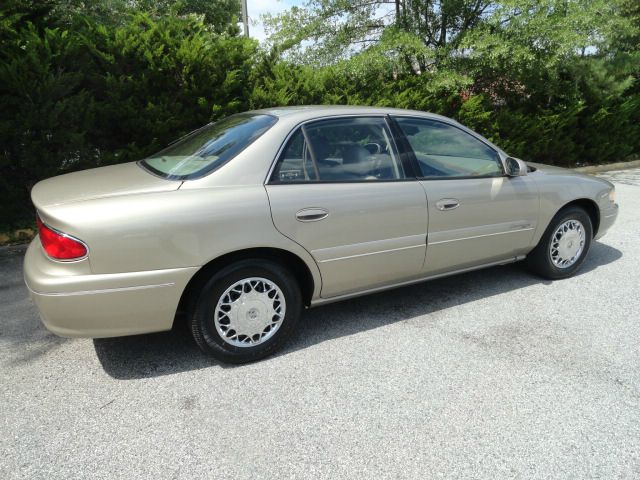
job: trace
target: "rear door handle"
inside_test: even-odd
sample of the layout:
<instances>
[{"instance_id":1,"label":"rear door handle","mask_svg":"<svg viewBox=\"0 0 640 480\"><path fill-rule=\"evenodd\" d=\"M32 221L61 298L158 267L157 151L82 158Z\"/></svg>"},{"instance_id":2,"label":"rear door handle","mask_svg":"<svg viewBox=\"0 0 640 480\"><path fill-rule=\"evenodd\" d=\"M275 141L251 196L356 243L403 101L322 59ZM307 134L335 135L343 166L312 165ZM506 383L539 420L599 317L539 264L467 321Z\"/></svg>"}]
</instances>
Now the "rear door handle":
<instances>
[{"instance_id":1,"label":"rear door handle","mask_svg":"<svg viewBox=\"0 0 640 480\"><path fill-rule=\"evenodd\" d=\"M450 198L447 198L437 201L435 205L437 209L442 211L451 210L458 208L460 206L460 202L456 199Z\"/></svg>"},{"instance_id":2,"label":"rear door handle","mask_svg":"<svg viewBox=\"0 0 640 480\"><path fill-rule=\"evenodd\" d=\"M329 212L323 208L314 207L312 208L305 208L298 211L295 216L298 221L305 222L310 222L322 220L328 216Z\"/></svg>"}]
</instances>

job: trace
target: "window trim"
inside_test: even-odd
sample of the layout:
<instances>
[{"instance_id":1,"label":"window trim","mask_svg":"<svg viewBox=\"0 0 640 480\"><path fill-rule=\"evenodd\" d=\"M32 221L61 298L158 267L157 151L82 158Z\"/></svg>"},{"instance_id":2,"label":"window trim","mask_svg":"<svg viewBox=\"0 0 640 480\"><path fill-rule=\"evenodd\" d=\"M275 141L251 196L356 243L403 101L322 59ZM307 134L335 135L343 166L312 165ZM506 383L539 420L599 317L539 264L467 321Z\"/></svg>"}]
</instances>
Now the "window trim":
<instances>
[{"instance_id":1,"label":"window trim","mask_svg":"<svg viewBox=\"0 0 640 480\"><path fill-rule=\"evenodd\" d=\"M393 119L390 114L386 114L387 122L391 130L392 135L404 169L412 178L419 179L419 165L417 164L417 160L408 140L397 123Z\"/></svg>"},{"instance_id":2,"label":"window trim","mask_svg":"<svg viewBox=\"0 0 640 480\"><path fill-rule=\"evenodd\" d=\"M436 118L423 117L407 114L408 115L398 114L390 114L389 116L391 121L398 130L403 140L407 144L404 146L409 149L408 153L415 171L416 178L421 181L434 180L454 180L475 179L498 178L507 176L502 155L499 150L478 134L467 128ZM449 126L469 135L483 144L497 155L497 161L502 174L480 175L450 176L423 176L420 164L410 143L396 119L397 118L406 118L414 120L429 121Z\"/></svg>"},{"instance_id":3,"label":"window trim","mask_svg":"<svg viewBox=\"0 0 640 480\"><path fill-rule=\"evenodd\" d=\"M303 136L304 141L303 148L303 156L302 160L303 164L303 169L306 175L306 171L304 166L305 162L305 148L307 152L308 151L311 158L316 179L319 181L320 177L316 154L315 150L311 141L305 125L302 125L299 129Z\"/></svg>"},{"instance_id":4,"label":"window trim","mask_svg":"<svg viewBox=\"0 0 640 480\"><path fill-rule=\"evenodd\" d=\"M279 148L273 160L264 182L265 185L298 185L303 184L307 185L324 184L351 184L353 183L364 184L417 181L413 165L409 164L411 168L407 170L407 163L405 163L403 153L400 149L396 138L397 134L391 121L388 113L372 113L370 114L343 114L322 116L302 121L294 126L284 139ZM303 135L307 143L307 135L303 129L306 125L317 122L336 119L347 119L349 118L382 118L389 132L392 145L404 171L404 177L397 179L363 180L350 179L342 181L330 180L303 180L287 182L282 182L274 179L275 170L279 160L290 140L299 130L303 130ZM312 156L315 169L315 155L312 151Z\"/></svg>"}]
</instances>

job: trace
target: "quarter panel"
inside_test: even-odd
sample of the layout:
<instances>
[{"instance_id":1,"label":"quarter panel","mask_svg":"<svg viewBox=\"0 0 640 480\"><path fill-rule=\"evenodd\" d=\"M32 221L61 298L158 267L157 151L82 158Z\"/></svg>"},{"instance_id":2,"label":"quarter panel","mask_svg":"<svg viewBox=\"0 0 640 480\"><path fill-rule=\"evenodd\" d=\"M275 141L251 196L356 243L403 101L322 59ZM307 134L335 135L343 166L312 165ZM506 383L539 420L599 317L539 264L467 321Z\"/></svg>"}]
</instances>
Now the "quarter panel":
<instances>
[{"instance_id":1,"label":"quarter panel","mask_svg":"<svg viewBox=\"0 0 640 480\"><path fill-rule=\"evenodd\" d=\"M51 225L79 238L88 244L90 250L89 259L92 274L130 272L201 266L224 254L248 248L270 247L287 250L299 256L309 267L319 293L321 281L317 265L305 250L278 232L274 227L264 185L250 186L220 187L180 190L171 192L102 199L62 205L47 208L45 214Z\"/></svg>"},{"instance_id":2,"label":"quarter panel","mask_svg":"<svg viewBox=\"0 0 640 480\"><path fill-rule=\"evenodd\" d=\"M35 238L26 252L24 266L24 278L32 298L38 307L43 321L48 329L59 335L68 336L100 337L126 335L166 330L171 328L182 291L197 268L186 268L105 274L82 273L71 269L64 275L51 269L50 261L43 254L39 240Z\"/></svg>"}]
</instances>

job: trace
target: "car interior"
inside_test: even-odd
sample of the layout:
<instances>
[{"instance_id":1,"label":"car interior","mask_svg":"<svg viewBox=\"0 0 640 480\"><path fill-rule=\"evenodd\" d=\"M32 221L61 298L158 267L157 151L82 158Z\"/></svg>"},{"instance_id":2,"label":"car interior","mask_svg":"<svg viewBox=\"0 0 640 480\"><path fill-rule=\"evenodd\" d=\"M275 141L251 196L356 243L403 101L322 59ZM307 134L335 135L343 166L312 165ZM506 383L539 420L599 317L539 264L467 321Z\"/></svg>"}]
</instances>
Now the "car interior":
<instances>
[{"instance_id":1,"label":"car interior","mask_svg":"<svg viewBox=\"0 0 640 480\"><path fill-rule=\"evenodd\" d=\"M274 177L278 182L321 181L344 181L391 180L403 178L404 174L396 153L392 150L389 137L384 127L373 123L369 125L355 125L334 123L328 126L307 128L309 141L307 144L301 129L292 137L278 163Z\"/></svg>"}]
</instances>

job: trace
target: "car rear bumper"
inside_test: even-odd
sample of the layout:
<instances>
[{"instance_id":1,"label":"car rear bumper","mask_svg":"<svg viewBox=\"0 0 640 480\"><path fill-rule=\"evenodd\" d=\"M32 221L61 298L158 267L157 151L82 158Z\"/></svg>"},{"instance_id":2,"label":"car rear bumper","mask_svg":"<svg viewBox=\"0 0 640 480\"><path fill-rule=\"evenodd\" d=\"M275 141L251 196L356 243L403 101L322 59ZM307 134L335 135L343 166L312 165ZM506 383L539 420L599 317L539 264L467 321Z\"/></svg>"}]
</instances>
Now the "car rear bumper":
<instances>
[{"instance_id":1,"label":"car rear bumper","mask_svg":"<svg viewBox=\"0 0 640 480\"><path fill-rule=\"evenodd\" d=\"M601 210L600 222L597 234L596 234L594 239L597 240L603 237L615 222L617 218L618 214L619 208L618 204L613 204L613 206L606 210Z\"/></svg>"},{"instance_id":2,"label":"car rear bumper","mask_svg":"<svg viewBox=\"0 0 640 480\"><path fill-rule=\"evenodd\" d=\"M33 300L47 329L58 335L68 337L111 337L155 332L171 329L182 293L192 275L197 271L198 267L111 274L92 274L64 275L51 266L51 262L43 253L37 237L29 247L25 256L24 269L24 279Z\"/></svg>"}]
</instances>

